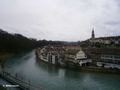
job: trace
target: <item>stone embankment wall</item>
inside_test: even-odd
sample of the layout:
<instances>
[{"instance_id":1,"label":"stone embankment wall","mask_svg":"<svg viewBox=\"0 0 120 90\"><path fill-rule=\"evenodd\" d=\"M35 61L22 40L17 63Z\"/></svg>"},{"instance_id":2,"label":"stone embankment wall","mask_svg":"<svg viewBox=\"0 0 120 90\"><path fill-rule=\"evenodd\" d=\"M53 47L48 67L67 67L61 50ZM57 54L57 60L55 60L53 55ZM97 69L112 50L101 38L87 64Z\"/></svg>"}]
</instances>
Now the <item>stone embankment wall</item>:
<instances>
[{"instance_id":1,"label":"stone embankment wall","mask_svg":"<svg viewBox=\"0 0 120 90\"><path fill-rule=\"evenodd\" d=\"M81 67L80 70L88 71L93 72L106 73L107 73L120 74L120 70L112 69L107 68L95 67Z\"/></svg>"}]
</instances>

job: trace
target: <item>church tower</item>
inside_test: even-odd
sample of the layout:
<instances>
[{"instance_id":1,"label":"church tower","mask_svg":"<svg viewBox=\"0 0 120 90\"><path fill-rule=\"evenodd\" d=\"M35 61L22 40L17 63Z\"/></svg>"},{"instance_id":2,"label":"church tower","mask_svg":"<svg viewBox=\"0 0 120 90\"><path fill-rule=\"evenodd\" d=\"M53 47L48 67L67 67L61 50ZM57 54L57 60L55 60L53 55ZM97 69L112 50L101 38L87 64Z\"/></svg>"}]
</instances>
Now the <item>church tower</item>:
<instances>
[{"instance_id":1,"label":"church tower","mask_svg":"<svg viewBox=\"0 0 120 90\"><path fill-rule=\"evenodd\" d=\"M92 28L92 32L91 39L94 39L95 38L94 29L95 28Z\"/></svg>"}]
</instances>

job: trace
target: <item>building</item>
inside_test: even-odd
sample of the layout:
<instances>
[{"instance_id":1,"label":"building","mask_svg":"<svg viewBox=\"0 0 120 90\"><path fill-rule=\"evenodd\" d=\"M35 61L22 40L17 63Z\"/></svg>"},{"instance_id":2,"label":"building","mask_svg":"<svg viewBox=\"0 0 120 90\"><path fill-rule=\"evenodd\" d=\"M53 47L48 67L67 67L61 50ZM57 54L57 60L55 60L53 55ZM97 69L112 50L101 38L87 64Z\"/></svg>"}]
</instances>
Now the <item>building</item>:
<instances>
[{"instance_id":1,"label":"building","mask_svg":"<svg viewBox=\"0 0 120 90\"><path fill-rule=\"evenodd\" d=\"M59 64L60 56L59 58L59 53L57 53L62 51L56 49L56 47L50 46L44 46L43 48L38 50L37 53L38 51L38 58L46 62L48 62L52 64Z\"/></svg>"},{"instance_id":2,"label":"building","mask_svg":"<svg viewBox=\"0 0 120 90\"><path fill-rule=\"evenodd\" d=\"M97 62L97 66L101 67L112 68L116 68L120 69L120 55L115 55L105 54L101 54L101 61L99 62Z\"/></svg>"},{"instance_id":3,"label":"building","mask_svg":"<svg viewBox=\"0 0 120 90\"><path fill-rule=\"evenodd\" d=\"M38 50L38 58L39 58L44 61L47 62L48 62L52 64L60 64L61 66L65 66L65 62L68 62L70 66L74 66L77 62L78 64L78 66L86 66L89 64L87 63L92 63L92 59L88 59L87 56L80 46L75 45L77 46L75 46L72 45L68 46L60 46L62 47L58 46L60 47L54 46L45 46L41 49Z\"/></svg>"},{"instance_id":4,"label":"building","mask_svg":"<svg viewBox=\"0 0 120 90\"><path fill-rule=\"evenodd\" d=\"M88 66L91 62L92 64L92 59L88 59L86 54L81 50L76 54L76 58L75 58L79 64L79 66Z\"/></svg>"},{"instance_id":5,"label":"building","mask_svg":"<svg viewBox=\"0 0 120 90\"><path fill-rule=\"evenodd\" d=\"M92 63L92 59L88 59L87 56L82 49L83 48L77 48L78 46L77 47L76 45L76 49L72 49L74 48L72 47L66 50L65 55L65 60L69 62L70 62L71 65L74 65L74 63L78 63L80 67L81 66L84 66L82 65L86 66L89 64L87 63Z\"/></svg>"},{"instance_id":6,"label":"building","mask_svg":"<svg viewBox=\"0 0 120 90\"><path fill-rule=\"evenodd\" d=\"M93 27L92 32L91 39L94 39L95 38L94 29Z\"/></svg>"},{"instance_id":7,"label":"building","mask_svg":"<svg viewBox=\"0 0 120 90\"><path fill-rule=\"evenodd\" d=\"M115 69L120 69L120 65L118 64L111 63L101 62L97 62L97 66L106 68Z\"/></svg>"},{"instance_id":8,"label":"building","mask_svg":"<svg viewBox=\"0 0 120 90\"><path fill-rule=\"evenodd\" d=\"M108 47L102 48L103 47L99 48L93 48L92 47L84 49L85 53L87 53L87 55L89 55L92 59L92 64L96 66L97 65L99 67L112 68L116 68L120 69L119 66L120 68L120 48L113 48L109 47L108 49Z\"/></svg>"},{"instance_id":9,"label":"building","mask_svg":"<svg viewBox=\"0 0 120 90\"><path fill-rule=\"evenodd\" d=\"M90 43L94 43L95 44L96 43L108 45L112 44L119 45L120 43L120 36L116 36L104 37L95 38L95 33L93 28L92 31L91 38L89 40Z\"/></svg>"}]
</instances>

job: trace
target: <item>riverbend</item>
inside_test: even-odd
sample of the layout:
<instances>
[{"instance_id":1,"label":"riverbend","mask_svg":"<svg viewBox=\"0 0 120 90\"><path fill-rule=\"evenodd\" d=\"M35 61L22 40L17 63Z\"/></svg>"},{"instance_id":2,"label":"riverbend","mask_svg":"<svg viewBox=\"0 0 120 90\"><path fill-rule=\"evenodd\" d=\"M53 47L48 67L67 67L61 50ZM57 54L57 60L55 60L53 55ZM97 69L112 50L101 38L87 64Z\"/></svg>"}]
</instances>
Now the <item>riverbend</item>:
<instances>
[{"instance_id":1,"label":"riverbend","mask_svg":"<svg viewBox=\"0 0 120 90\"><path fill-rule=\"evenodd\" d=\"M82 90L118 90L120 89L119 82L120 84L120 79L119 75L113 74L98 73L83 71L77 71L69 69L61 68L62 67L57 67L53 65L45 63L36 58L35 54L35 50L32 51L27 53L15 55L8 58L4 61L3 66L2 66L4 70L10 73L12 74L10 75L16 75L17 72L18 74L18 78L19 78L23 77L23 80L27 82L30 80L30 84L34 85L41 88L41 87L46 90Z\"/></svg>"}]
</instances>

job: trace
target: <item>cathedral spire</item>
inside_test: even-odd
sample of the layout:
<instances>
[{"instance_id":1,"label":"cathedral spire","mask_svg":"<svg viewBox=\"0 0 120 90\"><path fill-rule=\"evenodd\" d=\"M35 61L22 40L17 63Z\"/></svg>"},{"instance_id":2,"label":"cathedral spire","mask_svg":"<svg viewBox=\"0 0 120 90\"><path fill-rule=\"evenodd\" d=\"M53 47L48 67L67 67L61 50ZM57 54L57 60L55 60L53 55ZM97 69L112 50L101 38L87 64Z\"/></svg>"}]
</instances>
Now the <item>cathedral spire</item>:
<instances>
[{"instance_id":1,"label":"cathedral spire","mask_svg":"<svg viewBox=\"0 0 120 90\"><path fill-rule=\"evenodd\" d=\"M95 38L94 29L93 27L92 29L92 33L91 38L94 39Z\"/></svg>"}]
</instances>

